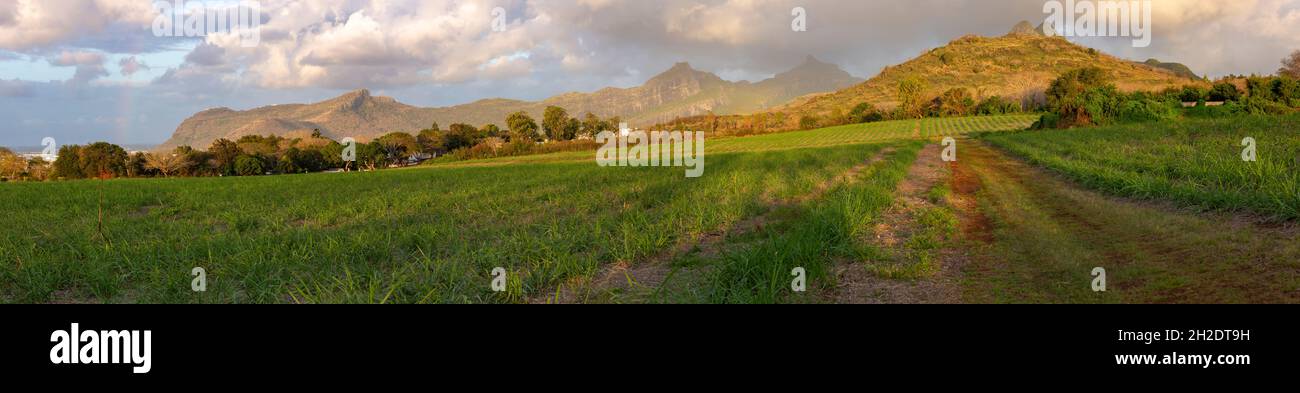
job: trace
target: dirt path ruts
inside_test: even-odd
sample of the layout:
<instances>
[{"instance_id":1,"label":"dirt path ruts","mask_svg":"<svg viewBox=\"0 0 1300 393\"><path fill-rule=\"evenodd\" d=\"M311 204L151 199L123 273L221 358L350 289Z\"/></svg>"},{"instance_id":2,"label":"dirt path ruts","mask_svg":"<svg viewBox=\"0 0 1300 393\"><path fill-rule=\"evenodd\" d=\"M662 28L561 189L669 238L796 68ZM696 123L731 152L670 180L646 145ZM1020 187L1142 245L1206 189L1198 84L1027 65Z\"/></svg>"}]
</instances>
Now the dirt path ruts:
<instances>
[{"instance_id":1,"label":"dirt path ruts","mask_svg":"<svg viewBox=\"0 0 1300 393\"><path fill-rule=\"evenodd\" d=\"M978 203L959 209L964 234L977 242L967 242L973 259L966 270L966 300L978 302L1084 303L1097 302L1148 303L1251 303L1300 302L1300 233L1293 228L1277 228L1251 221L1230 213L1201 213L1178 209L1170 205L1109 196L1081 187L1046 170L1035 167L976 140L965 144L954 171L954 194L978 196ZM1094 293L1090 288L1092 268L1106 268L1108 291Z\"/></svg>"},{"instance_id":2,"label":"dirt path ruts","mask_svg":"<svg viewBox=\"0 0 1300 393\"><path fill-rule=\"evenodd\" d=\"M961 267L966 263L965 255L958 248L950 246L939 251L937 260L939 271L934 275L913 280L897 280L878 277L869 272L861 261L842 261L834 268L838 285L833 302L854 304L887 303L957 303L961 301L958 281ZM885 251L897 256L905 256L904 245L908 239L921 229L916 217L919 211L937 207L926 195L929 191L949 178L949 173L941 159L941 145L929 144L919 152L917 160L911 165L905 178L898 186L896 202L878 219L874 229L874 239L866 239Z\"/></svg>"}]
</instances>

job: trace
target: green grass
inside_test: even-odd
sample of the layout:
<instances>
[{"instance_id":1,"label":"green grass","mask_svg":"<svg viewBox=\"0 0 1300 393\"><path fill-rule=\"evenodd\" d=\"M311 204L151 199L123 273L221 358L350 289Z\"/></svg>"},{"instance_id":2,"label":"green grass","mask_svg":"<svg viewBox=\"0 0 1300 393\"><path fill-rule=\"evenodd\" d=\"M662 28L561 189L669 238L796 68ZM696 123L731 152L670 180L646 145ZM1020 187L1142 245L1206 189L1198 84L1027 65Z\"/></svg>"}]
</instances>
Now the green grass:
<instances>
[{"instance_id":1,"label":"green grass","mask_svg":"<svg viewBox=\"0 0 1300 393\"><path fill-rule=\"evenodd\" d=\"M791 293L792 270L798 266L805 269L810 287L819 283L826 286L831 283L829 271L833 261L842 258L859 258L878 252L860 241L878 216L893 203L895 187L902 179L922 146L921 142L906 142L882 160L858 175L857 180L839 185L818 201L799 206L789 215L795 218L760 234L761 240L755 244L740 248L722 256L719 265L708 273L707 301L718 303L771 303L802 295Z\"/></svg>"},{"instance_id":2,"label":"green grass","mask_svg":"<svg viewBox=\"0 0 1300 393\"><path fill-rule=\"evenodd\" d=\"M1239 117L1224 119L1187 119L1170 122L1136 124L1097 128L989 134L985 139L1034 163L1055 170L1084 185L1117 195L1147 199L1170 200L1189 207L1201 209L1251 212L1281 219L1300 219L1300 121L1300 115L1268 117ZM1242 161L1242 139L1250 136L1257 141L1258 162Z\"/></svg>"},{"instance_id":3,"label":"green grass","mask_svg":"<svg viewBox=\"0 0 1300 393\"><path fill-rule=\"evenodd\" d=\"M823 279L829 260L802 257L851 255L867 251L847 241L892 200L892 190L921 145L911 140L919 124L955 124L954 132L1009 129L1033 120L1031 115L980 118L885 122L752 137L709 139L704 177L688 179L683 168L601 168L590 151L462 162L380 172L215 178L96 180L0 184L0 281L0 302L289 303L458 303L521 302L617 262L639 263L656 258L672 248L767 211L772 203L805 196L890 146L896 151L851 185L842 185L787 212L790 224L765 233L761 248L786 253L778 260L754 250L697 262L719 272L700 284L705 302L790 301L777 290L789 281L787 265L798 262ZM492 292L490 271L497 266L508 270L508 291ZM190 289L193 267L207 269L207 292L197 293ZM103 238L99 235L102 192Z\"/></svg>"},{"instance_id":4,"label":"green grass","mask_svg":"<svg viewBox=\"0 0 1300 393\"><path fill-rule=\"evenodd\" d=\"M343 174L323 174L246 178L121 180L9 185L0 189L4 201L0 246L2 289L14 301L48 301L55 290L73 290L78 297L149 302L276 302L280 301L329 302L467 302L516 301L524 292L498 296L488 290L492 267L508 268L528 295L572 276L593 273L602 262L641 260L686 238L722 227L756 212L766 196L798 195L857 163L879 146L858 146L796 150L763 154L709 154L704 177L687 180L681 168L599 168L594 162L520 166L438 168ZM104 191L108 243L94 239L97 217L97 189ZM189 272L195 265L208 269L208 293L191 294Z\"/></svg>"},{"instance_id":5,"label":"green grass","mask_svg":"<svg viewBox=\"0 0 1300 393\"><path fill-rule=\"evenodd\" d=\"M970 302L993 303L1293 303L1300 299L1300 244L1294 231L1277 230L1234 221L1230 214L1180 212L1111 197L1079 186L1009 157L997 150L979 144L965 148L958 163L980 181L978 214L988 217L991 242L973 241L962 279L965 298ZM1106 268L1108 291L1092 292L1092 268Z\"/></svg>"}]
</instances>

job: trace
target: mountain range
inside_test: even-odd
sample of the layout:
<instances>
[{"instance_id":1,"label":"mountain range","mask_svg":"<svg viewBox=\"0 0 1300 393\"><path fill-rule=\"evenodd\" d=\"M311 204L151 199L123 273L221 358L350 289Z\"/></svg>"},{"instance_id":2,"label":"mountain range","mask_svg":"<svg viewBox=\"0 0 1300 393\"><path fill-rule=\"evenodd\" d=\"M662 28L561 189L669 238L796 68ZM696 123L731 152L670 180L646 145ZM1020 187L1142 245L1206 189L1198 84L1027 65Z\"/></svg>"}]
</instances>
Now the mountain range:
<instances>
[{"instance_id":1,"label":"mountain range","mask_svg":"<svg viewBox=\"0 0 1300 393\"><path fill-rule=\"evenodd\" d=\"M318 130L325 136L337 140L347 136L363 141L394 131L414 132L436 123L444 126L454 123L503 125L507 114L524 110L540 121L546 106L560 106L576 117L590 112L602 117L618 116L633 126L652 125L681 117L708 114L744 114L778 106L804 95L838 90L862 82L839 67L809 56L797 67L756 83L727 81L712 73L696 70L687 63L678 63L666 71L651 78L644 85L628 88L606 88L590 93L566 93L538 101L488 99L450 107L424 108L404 104L388 97L373 96L369 90L361 89L319 103L276 105L241 111L224 108L209 109L198 113L183 121L159 150L166 150L185 145L203 149L219 138L236 139L245 135L277 135L289 137L305 137Z\"/></svg>"},{"instance_id":2,"label":"mountain range","mask_svg":"<svg viewBox=\"0 0 1300 393\"><path fill-rule=\"evenodd\" d=\"M1049 83L1064 71L1084 67L1098 67L1108 72L1122 91L1153 90L1186 85L1209 85L1184 65L1150 60L1143 62L1125 60L1043 33L1041 28L1022 21L1001 37L964 36L903 63L887 67L868 81L857 78L837 67L809 56L799 66L758 83L727 81L712 73L696 70L687 63L679 63L640 86L628 88L606 88L590 93L566 93L538 101L488 99L451 107L423 108L403 104L391 98L372 96L368 90L357 90L320 103L267 106L244 111L220 108L203 111L185 120L160 150L186 145L204 149L218 138L236 139L249 134L307 137L314 129L335 140L350 136L362 141L394 131L416 132L436 122L444 126L454 123L502 125L507 114L523 110L539 120L546 106L564 107L575 118L589 112L605 118L617 116L632 125L644 127L707 114L730 117L767 112L783 113L787 128L805 116L832 116L848 112L853 106L865 102L887 110L897 105L896 88L904 78L919 78L926 87L925 95L934 96L952 88L966 88L978 98L996 95L1015 100L1040 100Z\"/></svg>"}]
</instances>

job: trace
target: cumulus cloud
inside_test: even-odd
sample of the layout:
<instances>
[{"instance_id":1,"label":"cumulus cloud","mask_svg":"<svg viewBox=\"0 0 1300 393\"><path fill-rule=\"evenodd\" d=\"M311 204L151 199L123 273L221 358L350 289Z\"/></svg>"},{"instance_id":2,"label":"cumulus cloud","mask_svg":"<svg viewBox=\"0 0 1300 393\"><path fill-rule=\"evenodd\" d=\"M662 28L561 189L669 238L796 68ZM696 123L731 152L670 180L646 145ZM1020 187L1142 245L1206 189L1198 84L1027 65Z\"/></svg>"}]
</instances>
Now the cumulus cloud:
<instances>
[{"instance_id":1,"label":"cumulus cloud","mask_svg":"<svg viewBox=\"0 0 1300 393\"><path fill-rule=\"evenodd\" d=\"M50 65L61 67L75 67L76 69L73 77L67 83L74 85L83 85L98 78L107 76L109 75L104 66L105 60L105 56L101 53L86 51L65 51L58 55L47 59Z\"/></svg>"},{"instance_id":2,"label":"cumulus cloud","mask_svg":"<svg viewBox=\"0 0 1300 393\"><path fill-rule=\"evenodd\" d=\"M418 105L452 105L490 97L538 99L565 92L638 85L681 60L732 79L762 79L801 63L810 54L864 78L967 34L1002 35L1017 21L1042 22L1044 0L920 0L898 1L773 0L262 0L261 44L246 48L236 34L216 34L201 38L155 37L149 31L156 14L149 0L0 0L0 61L47 60L53 67L77 67L68 83L31 84L45 73L2 76L26 81L0 82L0 94L15 96L65 97L90 98L57 91L71 85L87 85L110 93L106 83L88 83L105 76L104 59L134 57L136 66L119 62L124 76L144 69L140 59L150 58L149 67L166 70L148 86L132 87L166 105L141 102L134 111L169 114L172 127L195 110L215 105L247 108L255 104L316 101L337 95L340 91L364 87ZM1236 0L1224 3L1194 0L1153 0L1153 41L1148 48L1132 48L1131 38L1070 38L1080 43L1129 59L1179 62L1209 76L1273 72L1284 55L1300 47L1300 0ZM795 32L790 29L794 6L807 10L807 32ZM495 6L506 12L496 20ZM177 51L153 57L159 51Z\"/></svg>"},{"instance_id":3,"label":"cumulus cloud","mask_svg":"<svg viewBox=\"0 0 1300 393\"><path fill-rule=\"evenodd\" d=\"M130 56L121 59L118 64L122 75L129 77L142 70L147 70L151 68L149 66L141 62L134 56Z\"/></svg>"},{"instance_id":4,"label":"cumulus cloud","mask_svg":"<svg viewBox=\"0 0 1300 393\"><path fill-rule=\"evenodd\" d=\"M98 34L113 26L121 25L137 27L148 26L157 14L149 1L131 0L8 0L0 3L0 49L26 51Z\"/></svg>"},{"instance_id":5,"label":"cumulus cloud","mask_svg":"<svg viewBox=\"0 0 1300 393\"><path fill-rule=\"evenodd\" d=\"M261 44L248 49L234 34L210 35L187 55L176 73L231 81L247 87L270 89L393 87L430 84L445 85L508 80L552 80L577 82L563 74L581 73L588 84L614 84L644 78L679 61L754 80L784 70L810 54L841 65L861 76L870 76L884 66L900 62L964 34L1000 35L1019 19L1042 20L1042 0L915 0L907 2L816 0L681 0L641 1L605 0L545 1L508 0L262 0ZM1300 47L1298 0L1243 0L1237 1L1155 0L1155 41L1150 48L1132 48L1126 39L1078 39L1082 42L1137 61L1150 57L1182 62L1203 73L1270 71L1287 47ZM175 39L128 43L112 41L94 33L132 28L145 31L156 14L145 0L16 0L0 5L0 48L23 51L78 44L108 52L149 50ZM808 32L791 32L791 9L802 6L807 12ZM495 6L505 11L505 31L493 31Z\"/></svg>"}]
</instances>

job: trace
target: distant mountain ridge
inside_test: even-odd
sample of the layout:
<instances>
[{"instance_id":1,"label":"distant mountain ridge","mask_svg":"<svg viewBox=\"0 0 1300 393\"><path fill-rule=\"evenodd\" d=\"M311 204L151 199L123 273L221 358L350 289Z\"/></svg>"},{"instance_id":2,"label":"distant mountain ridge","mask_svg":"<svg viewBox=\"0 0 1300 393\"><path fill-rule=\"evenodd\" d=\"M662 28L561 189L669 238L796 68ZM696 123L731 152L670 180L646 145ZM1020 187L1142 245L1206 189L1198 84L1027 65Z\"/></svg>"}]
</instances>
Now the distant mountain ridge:
<instances>
[{"instance_id":1,"label":"distant mountain ridge","mask_svg":"<svg viewBox=\"0 0 1300 393\"><path fill-rule=\"evenodd\" d=\"M1165 63L1153 58L1142 63L1144 64L1153 67L1169 71L1179 76L1192 79L1201 78L1187 66L1180 63Z\"/></svg>"},{"instance_id":2,"label":"distant mountain ridge","mask_svg":"<svg viewBox=\"0 0 1300 393\"><path fill-rule=\"evenodd\" d=\"M325 136L335 139L350 137L363 141L394 131L416 132L436 122L444 126L455 123L504 125L504 119L511 112L526 111L539 120L546 106L560 106L576 117L590 112L602 117L618 116L634 126L650 125L681 117L715 113L720 115L750 113L781 105L802 96L836 90L863 82L833 64L824 63L809 55L798 67L757 83L726 81L714 74L694 69L687 63L678 63L668 70L651 78L644 85L628 88L606 88L590 93L565 93L539 101L489 99L448 107L424 108L403 104L391 98L374 96L366 89L356 90L332 99L312 104L275 105L240 111L224 108L209 109L195 114L181 123L168 141L159 146L159 150L187 146L203 149L219 138L236 139L245 135L277 135L289 137L306 137L317 129Z\"/></svg>"}]
</instances>

